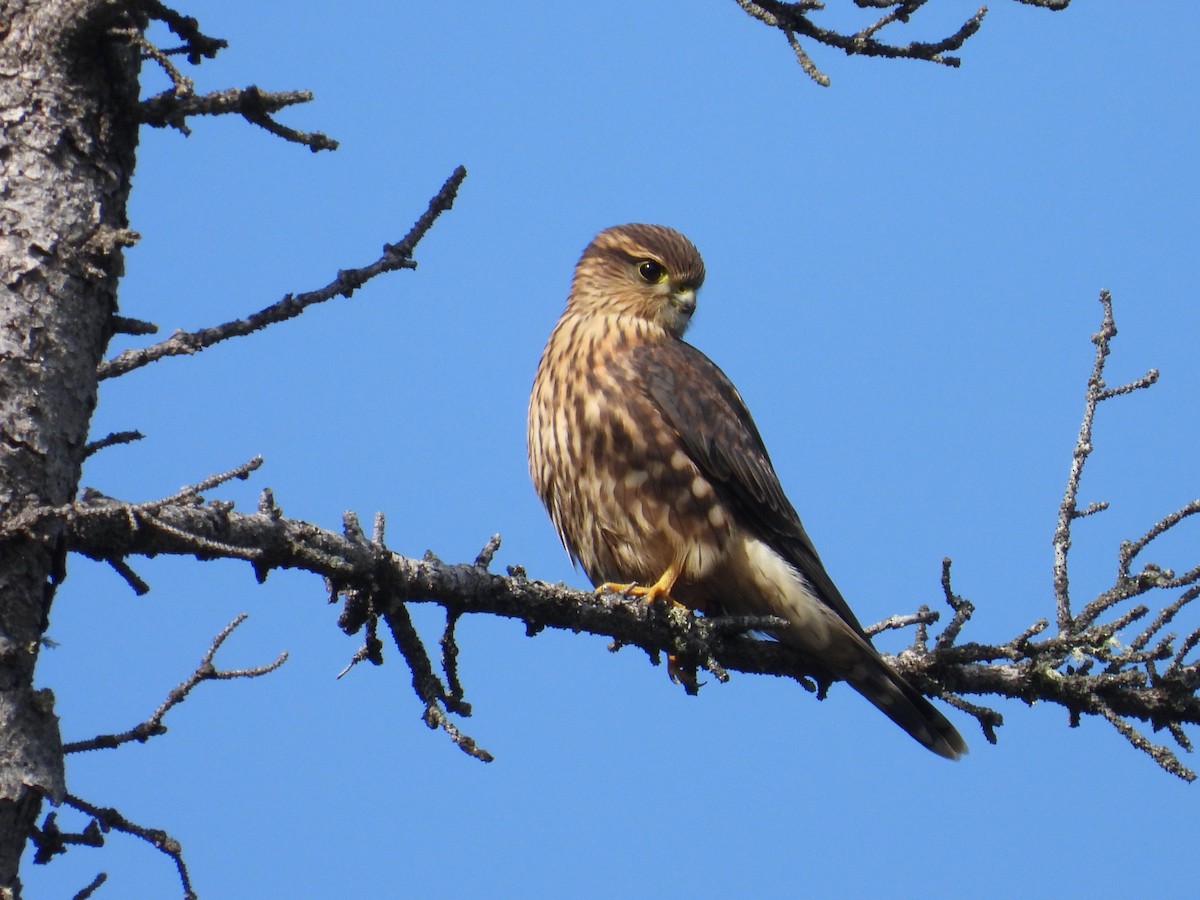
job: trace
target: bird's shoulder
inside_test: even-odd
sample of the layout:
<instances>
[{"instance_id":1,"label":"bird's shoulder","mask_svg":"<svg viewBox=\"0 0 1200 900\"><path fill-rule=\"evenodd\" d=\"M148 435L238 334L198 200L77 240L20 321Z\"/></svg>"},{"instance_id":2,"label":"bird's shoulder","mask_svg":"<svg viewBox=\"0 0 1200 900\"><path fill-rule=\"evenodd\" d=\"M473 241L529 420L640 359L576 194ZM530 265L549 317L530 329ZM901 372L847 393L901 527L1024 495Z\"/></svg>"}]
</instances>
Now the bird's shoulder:
<instances>
[{"instance_id":1,"label":"bird's shoulder","mask_svg":"<svg viewBox=\"0 0 1200 900\"><path fill-rule=\"evenodd\" d=\"M628 381L651 400L678 434L701 469L721 481L742 480L759 498L787 505L762 438L742 397L726 374L701 351L682 340L672 339L660 342L630 343L614 360L614 364L626 370Z\"/></svg>"}]
</instances>

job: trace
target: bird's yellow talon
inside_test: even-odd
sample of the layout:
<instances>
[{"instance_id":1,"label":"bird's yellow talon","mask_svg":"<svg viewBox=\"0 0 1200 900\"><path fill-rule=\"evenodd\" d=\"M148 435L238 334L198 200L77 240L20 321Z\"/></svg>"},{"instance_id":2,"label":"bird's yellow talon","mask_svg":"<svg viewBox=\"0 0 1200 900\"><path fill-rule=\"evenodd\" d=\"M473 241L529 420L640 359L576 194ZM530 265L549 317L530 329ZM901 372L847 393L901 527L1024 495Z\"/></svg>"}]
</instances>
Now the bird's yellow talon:
<instances>
[{"instance_id":1,"label":"bird's yellow talon","mask_svg":"<svg viewBox=\"0 0 1200 900\"><path fill-rule=\"evenodd\" d=\"M669 595L679 575L673 566L653 585L645 586L635 583L623 583L607 582L600 585L597 591L601 592L610 591L628 596L643 598L648 605L662 600L668 607L687 608Z\"/></svg>"},{"instance_id":2,"label":"bird's yellow talon","mask_svg":"<svg viewBox=\"0 0 1200 900\"><path fill-rule=\"evenodd\" d=\"M596 587L596 593L600 593L611 592L621 594L629 593L640 587L635 583L626 583L606 582Z\"/></svg>"},{"instance_id":3,"label":"bird's yellow talon","mask_svg":"<svg viewBox=\"0 0 1200 900\"><path fill-rule=\"evenodd\" d=\"M623 583L607 582L602 584L595 590L599 593L610 592L643 599L648 603L663 600L676 605L682 605L669 596L668 592L657 585L645 586L635 583Z\"/></svg>"}]
</instances>

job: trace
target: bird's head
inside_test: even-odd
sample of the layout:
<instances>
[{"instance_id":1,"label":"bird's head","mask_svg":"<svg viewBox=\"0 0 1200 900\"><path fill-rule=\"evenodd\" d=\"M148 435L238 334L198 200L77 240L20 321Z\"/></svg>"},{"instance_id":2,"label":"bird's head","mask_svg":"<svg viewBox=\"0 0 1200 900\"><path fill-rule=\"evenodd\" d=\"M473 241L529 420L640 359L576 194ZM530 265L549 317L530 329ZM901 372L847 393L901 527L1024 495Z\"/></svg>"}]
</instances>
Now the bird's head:
<instances>
[{"instance_id":1,"label":"bird's head","mask_svg":"<svg viewBox=\"0 0 1200 900\"><path fill-rule=\"evenodd\" d=\"M632 315L658 324L675 337L681 337L689 324L696 305L696 293L704 281L705 269L700 253L687 238L673 229L657 225L629 224L609 228L599 233L584 252L576 268L568 312Z\"/></svg>"}]
</instances>

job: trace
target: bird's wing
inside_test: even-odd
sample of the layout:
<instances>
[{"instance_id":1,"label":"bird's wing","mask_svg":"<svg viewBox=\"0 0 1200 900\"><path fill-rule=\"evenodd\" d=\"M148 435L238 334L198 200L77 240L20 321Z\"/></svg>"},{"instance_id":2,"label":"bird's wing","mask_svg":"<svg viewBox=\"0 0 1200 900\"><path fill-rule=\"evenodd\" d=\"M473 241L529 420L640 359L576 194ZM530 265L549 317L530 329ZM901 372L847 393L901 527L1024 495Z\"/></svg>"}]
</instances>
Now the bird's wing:
<instances>
[{"instance_id":1,"label":"bird's wing","mask_svg":"<svg viewBox=\"0 0 1200 900\"><path fill-rule=\"evenodd\" d=\"M700 351L680 340L633 346L627 360L633 379L679 437L690 458L712 484L732 513L801 573L818 596L861 635L865 637L861 625L827 573L792 504L785 495L761 437L742 398L726 375Z\"/></svg>"}]
</instances>

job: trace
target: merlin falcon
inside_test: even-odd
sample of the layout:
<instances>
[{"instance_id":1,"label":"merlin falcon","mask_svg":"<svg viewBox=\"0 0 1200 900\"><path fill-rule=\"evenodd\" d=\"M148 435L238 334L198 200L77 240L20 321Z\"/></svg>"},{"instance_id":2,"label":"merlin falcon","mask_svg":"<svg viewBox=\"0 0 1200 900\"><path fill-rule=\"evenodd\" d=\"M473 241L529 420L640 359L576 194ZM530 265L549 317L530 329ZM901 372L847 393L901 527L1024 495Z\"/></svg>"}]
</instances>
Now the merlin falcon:
<instances>
[{"instance_id":1,"label":"merlin falcon","mask_svg":"<svg viewBox=\"0 0 1200 900\"><path fill-rule=\"evenodd\" d=\"M706 615L773 615L790 623L774 636L797 651L820 678L844 680L927 749L953 760L968 751L960 734L932 704L883 661L825 569L779 481L756 426L734 385L707 356L683 341L706 270L696 247L681 233L659 225L628 224L599 232L578 262L566 308L550 336L537 371L529 406L528 447L531 478L568 552L596 586L617 585L651 602L670 599Z\"/></svg>"}]
</instances>

